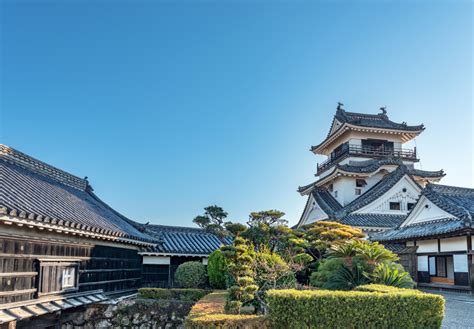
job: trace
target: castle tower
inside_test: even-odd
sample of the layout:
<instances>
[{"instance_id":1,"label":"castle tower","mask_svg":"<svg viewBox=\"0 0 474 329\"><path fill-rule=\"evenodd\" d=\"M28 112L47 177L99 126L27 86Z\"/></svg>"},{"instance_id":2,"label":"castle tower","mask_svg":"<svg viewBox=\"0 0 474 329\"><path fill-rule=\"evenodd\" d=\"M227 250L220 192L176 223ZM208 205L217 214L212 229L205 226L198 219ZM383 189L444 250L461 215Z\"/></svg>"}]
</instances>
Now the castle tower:
<instances>
[{"instance_id":1,"label":"castle tower","mask_svg":"<svg viewBox=\"0 0 474 329\"><path fill-rule=\"evenodd\" d=\"M438 182L444 175L443 171L427 171L415 169L415 163L419 161L416 150L406 148L404 144L415 138L425 129L423 125L409 125L405 122L395 123L388 118L386 109L381 107L381 113L377 114L354 113L345 111L340 102L328 134L320 144L311 147L312 153L328 156L325 161L317 165L316 175L318 178L315 182L298 188L298 193L309 198L297 227L319 220L333 220L361 228L366 231L381 231L400 224L414 205L423 187L428 183Z\"/></svg>"}]
</instances>

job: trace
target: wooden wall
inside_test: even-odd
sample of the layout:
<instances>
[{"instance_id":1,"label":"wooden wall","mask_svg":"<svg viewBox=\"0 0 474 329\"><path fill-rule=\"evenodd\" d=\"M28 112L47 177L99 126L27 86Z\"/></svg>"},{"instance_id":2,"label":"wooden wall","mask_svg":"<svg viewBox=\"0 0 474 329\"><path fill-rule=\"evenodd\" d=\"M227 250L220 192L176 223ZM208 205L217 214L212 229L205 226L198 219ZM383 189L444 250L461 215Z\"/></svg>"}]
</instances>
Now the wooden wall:
<instances>
[{"instance_id":1,"label":"wooden wall","mask_svg":"<svg viewBox=\"0 0 474 329\"><path fill-rule=\"evenodd\" d=\"M78 285L76 290L82 291L102 289L106 292L132 290L138 288L140 284L141 268L141 256L137 254L137 250L116 247L56 241L43 241L24 238L0 237L0 303L8 303L22 301L38 297L39 292L45 292L48 288L38 291L38 286L51 285L51 290L57 290L57 281L53 284L39 281L40 263L38 259L49 260L59 259L66 264L69 259L78 265ZM53 271L52 267L45 271L52 275L49 271Z\"/></svg>"}]
</instances>

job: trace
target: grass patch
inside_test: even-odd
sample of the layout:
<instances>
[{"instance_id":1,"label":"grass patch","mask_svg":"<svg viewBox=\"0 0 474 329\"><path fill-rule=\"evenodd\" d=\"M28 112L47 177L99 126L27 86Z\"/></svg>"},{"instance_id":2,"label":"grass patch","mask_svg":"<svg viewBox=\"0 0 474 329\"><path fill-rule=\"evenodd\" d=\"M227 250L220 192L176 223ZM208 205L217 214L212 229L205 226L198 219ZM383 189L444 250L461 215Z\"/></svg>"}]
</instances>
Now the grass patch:
<instances>
[{"instance_id":1,"label":"grass patch","mask_svg":"<svg viewBox=\"0 0 474 329\"><path fill-rule=\"evenodd\" d=\"M216 291L207 295L194 305L186 320L186 328L198 329L211 328L263 328L261 329L269 328L268 322L264 316L245 314L238 315L236 314L224 314L224 308L227 298L227 291Z\"/></svg>"}]
</instances>

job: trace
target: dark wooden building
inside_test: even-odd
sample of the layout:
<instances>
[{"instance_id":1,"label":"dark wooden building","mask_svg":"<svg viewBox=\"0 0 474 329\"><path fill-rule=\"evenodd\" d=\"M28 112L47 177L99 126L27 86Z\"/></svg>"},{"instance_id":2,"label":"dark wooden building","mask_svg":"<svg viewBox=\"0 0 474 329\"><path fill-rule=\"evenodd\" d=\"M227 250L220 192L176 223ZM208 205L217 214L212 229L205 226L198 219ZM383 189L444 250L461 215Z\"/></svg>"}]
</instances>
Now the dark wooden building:
<instances>
[{"instance_id":1,"label":"dark wooden building","mask_svg":"<svg viewBox=\"0 0 474 329\"><path fill-rule=\"evenodd\" d=\"M140 224L120 214L97 197L88 181L61 170L4 145L0 145L0 328L7 327L32 328L57 327L60 323L61 316L89 304L106 301L111 297L134 293L141 286L169 287L174 285L174 272L179 264L191 260L198 260L207 265L207 256L224 242L214 235L197 228L190 228Z\"/></svg>"},{"instance_id":2,"label":"dark wooden building","mask_svg":"<svg viewBox=\"0 0 474 329\"><path fill-rule=\"evenodd\" d=\"M10 328L18 321L18 326L35 327L30 318L108 299L108 295L121 294L136 290L141 284L142 257L137 252L143 248L149 248L156 245L154 239L142 232L140 225L121 215L98 198L87 181L51 166L6 146L0 144L0 323L10 323Z\"/></svg>"}]
</instances>

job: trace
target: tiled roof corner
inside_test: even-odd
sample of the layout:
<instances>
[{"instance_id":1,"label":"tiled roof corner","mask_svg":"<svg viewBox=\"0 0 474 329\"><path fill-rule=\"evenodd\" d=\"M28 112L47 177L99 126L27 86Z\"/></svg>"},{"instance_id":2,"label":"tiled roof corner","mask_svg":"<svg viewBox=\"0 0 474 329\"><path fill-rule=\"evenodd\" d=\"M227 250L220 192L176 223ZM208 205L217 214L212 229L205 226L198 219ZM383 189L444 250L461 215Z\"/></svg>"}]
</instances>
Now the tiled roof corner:
<instances>
[{"instance_id":1,"label":"tiled roof corner","mask_svg":"<svg viewBox=\"0 0 474 329\"><path fill-rule=\"evenodd\" d=\"M140 225L117 212L96 196L88 186L87 182L56 168L22 154L14 150L14 158L4 155L13 154L4 147L0 162L0 212L7 214L12 217L28 220L33 220L39 223L51 223L66 229L69 228L83 230L99 234L133 240L154 243L153 238L140 231Z\"/></svg>"},{"instance_id":2,"label":"tiled roof corner","mask_svg":"<svg viewBox=\"0 0 474 329\"><path fill-rule=\"evenodd\" d=\"M36 173L48 176L48 177L64 184L84 191L88 186L87 180L78 177L41 161L5 145L0 144L0 157L7 161L23 167Z\"/></svg>"}]
</instances>

